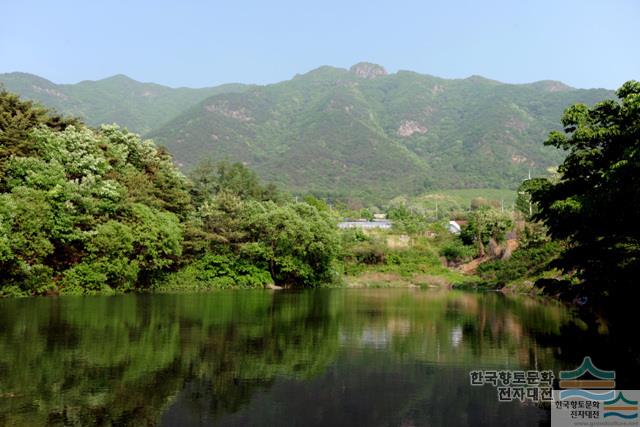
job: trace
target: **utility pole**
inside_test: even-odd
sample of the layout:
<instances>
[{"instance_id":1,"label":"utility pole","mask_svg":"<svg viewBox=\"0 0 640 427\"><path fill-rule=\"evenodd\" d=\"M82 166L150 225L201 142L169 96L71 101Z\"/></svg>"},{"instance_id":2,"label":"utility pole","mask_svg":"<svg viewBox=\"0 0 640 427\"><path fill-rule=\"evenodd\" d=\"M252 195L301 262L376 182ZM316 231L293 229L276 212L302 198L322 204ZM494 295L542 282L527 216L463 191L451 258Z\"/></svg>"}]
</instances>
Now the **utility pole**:
<instances>
[{"instance_id":1,"label":"utility pole","mask_svg":"<svg viewBox=\"0 0 640 427\"><path fill-rule=\"evenodd\" d=\"M435 214L435 218L437 222L438 219L438 202L436 199L435 205L436 203Z\"/></svg>"},{"instance_id":2,"label":"utility pole","mask_svg":"<svg viewBox=\"0 0 640 427\"><path fill-rule=\"evenodd\" d=\"M529 206L529 218L531 218L532 214L532 208L531 195L527 193L527 195ZM529 167L528 176L528 180L531 180L531 167Z\"/></svg>"}]
</instances>

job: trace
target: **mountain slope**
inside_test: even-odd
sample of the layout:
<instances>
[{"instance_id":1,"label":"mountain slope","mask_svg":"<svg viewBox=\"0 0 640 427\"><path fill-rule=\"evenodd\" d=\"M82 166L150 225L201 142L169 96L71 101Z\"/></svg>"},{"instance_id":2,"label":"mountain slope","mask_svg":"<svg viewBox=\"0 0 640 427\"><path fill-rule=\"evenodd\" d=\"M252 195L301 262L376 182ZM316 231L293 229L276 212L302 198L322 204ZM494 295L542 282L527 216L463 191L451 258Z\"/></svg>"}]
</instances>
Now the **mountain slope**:
<instances>
[{"instance_id":1,"label":"mountain slope","mask_svg":"<svg viewBox=\"0 0 640 427\"><path fill-rule=\"evenodd\" d=\"M404 71L389 75L379 65L363 63L347 69L323 67L281 83L251 88L241 93L226 93L210 97L148 134L173 153L177 162L188 170L204 157L241 161L258 171L261 176L294 191L312 191L316 193L380 199L406 193L416 193L432 188L515 187L528 173L530 167L536 174L559 162L563 154L542 144L550 130L557 129L562 110L576 101L591 104L614 95L612 91L574 89L558 82L546 81L523 85L505 84L476 76L466 79L450 80Z\"/></svg>"},{"instance_id":2,"label":"mountain slope","mask_svg":"<svg viewBox=\"0 0 640 427\"><path fill-rule=\"evenodd\" d=\"M71 85L58 85L40 77L23 73L0 74L0 82L9 90L65 113L83 117L91 125L116 122L132 130L154 138L172 152L177 163L187 170L205 158L244 162L266 179L294 191L372 200L386 199L402 194L416 194L435 188L515 188L528 173L539 174L562 160L563 154L542 144L550 130L559 128L561 113L568 105L578 102L589 104L614 96L613 91L575 89L553 80L521 85L505 84L478 76L452 80L406 71L389 74L381 66L361 62L348 69L325 66L283 82L266 86L226 85L204 89L172 88L150 83L141 83L120 75L97 81L86 81Z\"/></svg>"},{"instance_id":3,"label":"mountain slope","mask_svg":"<svg viewBox=\"0 0 640 427\"><path fill-rule=\"evenodd\" d=\"M85 81L75 84L56 84L43 78L27 73L0 74L0 83L8 90L19 94L25 98L37 101L62 113L82 117L90 126L105 123L117 123L139 133L146 133L211 95L245 90L247 86L239 84L230 84L214 87L198 89L184 88L172 88L152 83L140 83L121 74L97 81Z\"/></svg>"}]
</instances>

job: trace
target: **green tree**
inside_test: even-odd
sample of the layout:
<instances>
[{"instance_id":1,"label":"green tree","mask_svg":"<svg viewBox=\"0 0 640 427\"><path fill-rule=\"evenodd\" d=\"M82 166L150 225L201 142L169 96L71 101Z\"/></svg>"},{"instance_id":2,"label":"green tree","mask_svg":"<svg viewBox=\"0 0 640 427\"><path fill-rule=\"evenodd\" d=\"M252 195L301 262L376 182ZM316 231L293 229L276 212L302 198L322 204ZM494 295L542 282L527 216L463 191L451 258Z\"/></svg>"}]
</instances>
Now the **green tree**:
<instances>
[{"instance_id":1,"label":"green tree","mask_svg":"<svg viewBox=\"0 0 640 427\"><path fill-rule=\"evenodd\" d=\"M469 215L469 221L462 231L461 236L462 240L466 243L474 243L477 245L478 255L482 257L486 255L485 246L491 238L497 242L503 241L507 231L511 229L513 225L511 218L506 214L494 209L485 207L472 211Z\"/></svg>"},{"instance_id":2,"label":"green tree","mask_svg":"<svg viewBox=\"0 0 640 427\"><path fill-rule=\"evenodd\" d=\"M412 208L407 208L404 204L396 206L390 207L387 211L388 218L393 221L394 228L399 231L412 234L422 232L426 230L428 225L427 221L424 215L415 212Z\"/></svg>"},{"instance_id":3,"label":"green tree","mask_svg":"<svg viewBox=\"0 0 640 427\"><path fill-rule=\"evenodd\" d=\"M317 201L321 210L306 203L288 203L273 185L262 185L254 173L239 163L206 163L194 172L194 181L190 182L176 169L168 153L153 143L114 125L92 129L51 116L47 111L2 92L0 99L0 172L0 295L63 293L85 293L126 291L150 287L179 270L178 279L196 279L198 287L263 286L273 281L288 285L312 286L333 279L334 262L339 252L337 230L328 210Z\"/></svg>"},{"instance_id":4,"label":"green tree","mask_svg":"<svg viewBox=\"0 0 640 427\"><path fill-rule=\"evenodd\" d=\"M198 204L202 203L208 198L214 196L220 192L225 192L234 194L243 199L253 199L261 201L272 200L278 200L280 196L276 187L272 184L263 185L256 174L241 163L232 163L224 161L216 163L210 160L205 160L198 165L190 175L193 185L192 193L194 201Z\"/></svg>"},{"instance_id":5,"label":"green tree","mask_svg":"<svg viewBox=\"0 0 640 427\"><path fill-rule=\"evenodd\" d=\"M279 206L270 201L261 203L253 201L247 204L245 229L249 236L249 242L242 245L242 254L263 266L270 272L275 283L288 286L313 286L333 280L334 263L340 251L340 245L335 223L326 212L320 212L316 208L305 203L295 203Z\"/></svg>"},{"instance_id":6,"label":"green tree","mask_svg":"<svg viewBox=\"0 0 640 427\"><path fill-rule=\"evenodd\" d=\"M220 246L235 247L246 240L247 234L244 223L246 221L244 217L245 203L240 197L232 193L222 191L199 207L198 214L202 222L202 229L206 234L206 238L209 242L209 248L215 250L216 247L220 248Z\"/></svg>"},{"instance_id":7,"label":"green tree","mask_svg":"<svg viewBox=\"0 0 640 427\"><path fill-rule=\"evenodd\" d=\"M533 201L531 197L531 193L542 186L548 181L544 178L534 178L523 181L518 188L515 203L516 210L521 213L526 220L530 221L538 211L538 207Z\"/></svg>"},{"instance_id":8,"label":"green tree","mask_svg":"<svg viewBox=\"0 0 640 427\"><path fill-rule=\"evenodd\" d=\"M79 293L100 291L125 290L147 285L155 278L175 268L182 253L183 227L181 219L193 216L186 178L175 169L169 156L150 141L143 141L137 136L115 126L105 126L95 130L57 118L39 107L2 92L0 96L0 150L4 150L0 162L0 294L36 294L55 291Z\"/></svg>"},{"instance_id":9,"label":"green tree","mask_svg":"<svg viewBox=\"0 0 640 427\"><path fill-rule=\"evenodd\" d=\"M617 92L619 100L607 100L590 108L582 104L576 104L566 110L562 118L564 133L556 131L550 134L546 143L569 152L559 171L562 177L556 182L546 181L543 185L532 191L532 199L539 207L539 211L533 218L544 222L553 238L565 240L567 244L556 264L566 271L576 271L579 277L591 286L593 292L609 294L626 295L637 289L636 279L640 274L640 228L637 223L640 216L640 82L628 81Z\"/></svg>"},{"instance_id":10,"label":"green tree","mask_svg":"<svg viewBox=\"0 0 640 427\"><path fill-rule=\"evenodd\" d=\"M81 122L77 119L64 117L54 114L30 101L21 100L17 95L8 92L0 88L0 161L5 158L14 155L20 156L32 153L33 146L29 142L28 136L32 129L39 126L45 126L54 130L64 130L67 126L72 125L78 126Z\"/></svg>"},{"instance_id":11,"label":"green tree","mask_svg":"<svg viewBox=\"0 0 640 427\"><path fill-rule=\"evenodd\" d=\"M304 202L312 206L313 206L320 211L331 211L331 209L327 202L325 200L318 198L313 195L309 194L304 196L303 199Z\"/></svg>"}]
</instances>

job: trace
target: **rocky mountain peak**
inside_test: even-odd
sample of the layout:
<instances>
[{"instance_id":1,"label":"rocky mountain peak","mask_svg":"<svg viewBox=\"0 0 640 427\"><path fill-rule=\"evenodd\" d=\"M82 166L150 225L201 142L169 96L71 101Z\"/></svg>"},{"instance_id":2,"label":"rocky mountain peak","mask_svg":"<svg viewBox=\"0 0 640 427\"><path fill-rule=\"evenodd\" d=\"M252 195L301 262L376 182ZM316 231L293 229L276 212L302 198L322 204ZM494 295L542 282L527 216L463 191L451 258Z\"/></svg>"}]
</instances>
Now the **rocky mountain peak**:
<instances>
[{"instance_id":1,"label":"rocky mountain peak","mask_svg":"<svg viewBox=\"0 0 640 427\"><path fill-rule=\"evenodd\" d=\"M354 65L350 68L350 71L359 77L367 79L373 79L380 76L384 76L388 74L386 70L381 66L376 64L365 62L361 62Z\"/></svg>"}]
</instances>

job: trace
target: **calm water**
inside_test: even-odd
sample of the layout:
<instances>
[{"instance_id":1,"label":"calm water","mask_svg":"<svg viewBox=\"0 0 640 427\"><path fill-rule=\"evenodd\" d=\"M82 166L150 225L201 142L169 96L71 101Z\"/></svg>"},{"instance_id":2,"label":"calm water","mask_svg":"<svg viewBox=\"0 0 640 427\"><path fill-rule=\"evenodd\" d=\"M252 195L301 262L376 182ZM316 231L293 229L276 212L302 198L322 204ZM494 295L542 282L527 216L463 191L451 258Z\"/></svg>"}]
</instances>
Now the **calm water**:
<instances>
[{"instance_id":1,"label":"calm water","mask_svg":"<svg viewBox=\"0 0 640 427\"><path fill-rule=\"evenodd\" d=\"M574 369L586 354L591 356L600 368L618 370L619 388L638 388L638 361L633 349L621 347L614 334L594 318L583 318L558 305L492 293L478 294L457 292L370 289L366 290L323 290L298 292L234 291L192 295L132 295L112 297L43 298L0 301L0 425L15 426L61 425L152 425L175 426L205 425L396 426L442 425L548 425L549 410L534 404L497 403L495 388L469 386L470 369Z\"/></svg>"}]
</instances>

